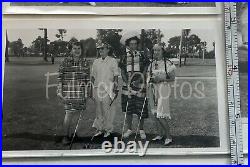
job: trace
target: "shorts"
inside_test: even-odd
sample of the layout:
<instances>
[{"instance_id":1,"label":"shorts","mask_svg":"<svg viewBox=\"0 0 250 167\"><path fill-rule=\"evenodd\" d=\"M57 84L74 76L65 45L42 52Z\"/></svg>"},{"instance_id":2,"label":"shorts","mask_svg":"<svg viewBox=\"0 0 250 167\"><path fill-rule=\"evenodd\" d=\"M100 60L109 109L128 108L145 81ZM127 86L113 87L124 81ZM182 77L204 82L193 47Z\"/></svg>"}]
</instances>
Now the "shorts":
<instances>
[{"instance_id":1,"label":"shorts","mask_svg":"<svg viewBox=\"0 0 250 167\"><path fill-rule=\"evenodd\" d=\"M122 99L122 111L125 112L126 112L126 106L127 108L127 114L130 115L137 114L135 115L142 116L142 118L148 118L148 101L146 98L146 102L145 99L145 97L141 97L135 96L132 95L129 99L127 95L122 94L121 101ZM145 104L144 105L144 100L145 102ZM127 105L128 103L128 107Z\"/></svg>"},{"instance_id":2,"label":"shorts","mask_svg":"<svg viewBox=\"0 0 250 167\"><path fill-rule=\"evenodd\" d=\"M86 104L80 104L68 103L64 105L64 108L65 112L73 113L78 112L85 110L86 110Z\"/></svg>"}]
</instances>

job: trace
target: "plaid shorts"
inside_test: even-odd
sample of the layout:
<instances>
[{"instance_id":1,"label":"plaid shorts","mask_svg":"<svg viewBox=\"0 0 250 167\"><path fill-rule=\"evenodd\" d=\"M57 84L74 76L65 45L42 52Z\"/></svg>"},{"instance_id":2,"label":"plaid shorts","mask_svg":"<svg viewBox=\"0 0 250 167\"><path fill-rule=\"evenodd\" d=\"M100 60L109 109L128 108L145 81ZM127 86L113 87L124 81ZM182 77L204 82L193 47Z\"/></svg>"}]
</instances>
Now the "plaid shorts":
<instances>
[{"instance_id":1,"label":"plaid shorts","mask_svg":"<svg viewBox=\"0 0 250 167\"><path fill-rule=\"evenodd\" d=\"M65 112L70 112L71 113L78 112L82 111L86 109L86 104L80 104L68 103L64 105L64 108Z\"/></svg>"}]
</instances>

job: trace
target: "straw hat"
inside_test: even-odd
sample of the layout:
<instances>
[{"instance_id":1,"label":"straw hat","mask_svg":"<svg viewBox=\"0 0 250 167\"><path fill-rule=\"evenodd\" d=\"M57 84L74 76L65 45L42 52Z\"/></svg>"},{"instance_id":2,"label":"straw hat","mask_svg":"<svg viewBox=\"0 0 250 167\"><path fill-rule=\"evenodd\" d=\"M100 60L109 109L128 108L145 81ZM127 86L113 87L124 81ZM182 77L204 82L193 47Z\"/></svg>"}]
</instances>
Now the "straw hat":
<instances>
[{"instance_id":1,"label":"straw hat","mask_svg":"<svg viewBox=\"0 0 250 167\"><path fill-rule=\"evenodd\" d=\"M107 43L103 42L100 40L99 39L96 43L96 48L99 49L104 47L111 48L111 47L112 46Z\"/></svg>"},{"instance_id":2,"label":"straw hat","mask_svg":"<svg viewBox=\"0 0 250 167\"><path fill-rule=\"evenodd\" d=\"M153 49L158 49L159 48L163 49L163 46L159 44L155 44L153 47Z\"/></svg>"},{"instance_id":3,"label":"straw hat","mask_svg":"<svg viewBox=\"0 0 250 167\"><path fill-rule=\"evenodd\" d=\"M136 31L131 31L126 33L122 36L122 37L120 41L121 44L125 45L127 40L132 39L130 38L137 37L139 40L140 38L140 33L139 33Z\"/></svg>"}]
</instances>

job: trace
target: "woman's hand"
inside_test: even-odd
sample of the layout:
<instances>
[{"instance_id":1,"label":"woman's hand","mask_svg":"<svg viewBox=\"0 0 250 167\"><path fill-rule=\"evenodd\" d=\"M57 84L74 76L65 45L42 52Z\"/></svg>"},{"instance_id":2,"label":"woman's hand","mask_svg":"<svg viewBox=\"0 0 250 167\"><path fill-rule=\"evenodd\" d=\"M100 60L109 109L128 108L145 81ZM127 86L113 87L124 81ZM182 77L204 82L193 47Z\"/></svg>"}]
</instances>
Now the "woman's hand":
<instances>
[{"instance_id":1,"label":"woman's hand","mask_svg":"<svg viewBox=\"0 0 250 167\"><path fill-rule=\"evenodd\" d=\"M159 80L155 78L157 77L151 77L149 82L152 83L157 83L158 81Z\"/></svg>"},{"instance_id":2,"label":"woman's hand","mask_svg":"<svg viewBox=\"0 0 250 167\"><path fill-rule=\"evenodd\" d=\"M153 76L151 80L153 80L151 81L155 83L166 82L171 82L175 80L175 78L172 74L171 76L172 73L168 73L169 78L166 77L166 73L160 73L162 74L158 73L160 74Z\"/></svg>"},{"instance_id":3,"label":"woman's hand","mask_svg":"<svg viewBox=\"0 0 250 167\"><path fill-rule=\"evenodd\" d=\"M158 76L155 76L154 78L154 82L157 83L161 82L162 80L162 78Z\"/></svg>"},{"instance_id":4,"label":"woman's hand","mask_svg":"<svg viewBox=\"0 0 250 167\"><path fill-rule=\"evenodd\" d=\"M118 94L119 90L118 87L118 83L116 82L114 82L113 91L114 94Z\"/></svg>"},{"instance_id":5,"label":"woman's hand","mask_svg":"<svg viewBox=\"0 0 250 167\"><path fill-rule=\"evenodd\" d=\"M57 95L61 100L65 100L65 99L62 94L62 84L60 82L57 88Z\"/></svg>"},{"instance_id":6,"label":"woman's hand","mask_svg":"<svg viewBox=\"0 0 250 167\"><path fill-rule=\"evenodd\" d=\"M136 86L134 87L139 87L141 84L142 83L141 80L136 80L132 82L131 85Z\"/></svg>"}]
</instances>

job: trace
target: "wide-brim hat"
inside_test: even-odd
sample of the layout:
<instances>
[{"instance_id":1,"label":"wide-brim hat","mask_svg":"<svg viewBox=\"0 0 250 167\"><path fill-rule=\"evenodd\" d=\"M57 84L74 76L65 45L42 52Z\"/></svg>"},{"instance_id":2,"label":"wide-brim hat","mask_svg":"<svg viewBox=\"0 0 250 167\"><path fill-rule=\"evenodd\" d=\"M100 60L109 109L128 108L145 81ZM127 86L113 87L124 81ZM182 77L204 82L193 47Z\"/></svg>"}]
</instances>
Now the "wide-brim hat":
<instances>
[{"instance_id":1,"label":"wide-brim hat","mask_svg":"<svg viewBox=\"0 0 250 167\"><path fill-rule=\"evenodd\" d=\"M136 31L132 31L125 33L122 37L120 41L121 44L126 45L126 41L132 38L136 38L140 39L140 33Z\"/></svg>"},{"instance_id":2,"label":"wide-brim hat","mask_svg":"<svg viewBox=\"0 0 250 167\"><path fill-rule=\"evenodd\" d=\"M159 48L163 49L163 46L160 44L155 44L153 47L153 49Z\"/></svg>"},{"instance_id":3,"label":"wide-brim hat","mask_svg":"<svg viewBox=\"0 0 250 167\"><path fill-rule=\"evenodd\" d=\"M99 40L99 41L96 42L96 48L99 49L104 47L111 48L111 45L105 42L103 42Z\"/></svg>"}]
</instances>

